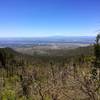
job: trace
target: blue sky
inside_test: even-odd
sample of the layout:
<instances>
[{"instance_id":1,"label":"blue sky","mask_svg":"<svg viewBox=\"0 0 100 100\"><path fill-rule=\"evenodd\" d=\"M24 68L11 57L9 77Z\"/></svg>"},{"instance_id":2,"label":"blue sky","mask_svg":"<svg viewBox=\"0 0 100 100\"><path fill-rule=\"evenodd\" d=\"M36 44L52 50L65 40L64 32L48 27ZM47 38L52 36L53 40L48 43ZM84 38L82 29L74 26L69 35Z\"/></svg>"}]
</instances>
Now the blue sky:
<instances>
[{"instance_id":1,"label":"blue sky","mask_svg":"<svg viewBox=\"0 0 100 100\"><path fill-rule=\"evenodd\" d=\"M93 36L97 34L96 30L97 31L100 30L100 0L0 0L0 37L36 37L53 36L57 35L64 36Z\"/></svg>"}]
</instances>

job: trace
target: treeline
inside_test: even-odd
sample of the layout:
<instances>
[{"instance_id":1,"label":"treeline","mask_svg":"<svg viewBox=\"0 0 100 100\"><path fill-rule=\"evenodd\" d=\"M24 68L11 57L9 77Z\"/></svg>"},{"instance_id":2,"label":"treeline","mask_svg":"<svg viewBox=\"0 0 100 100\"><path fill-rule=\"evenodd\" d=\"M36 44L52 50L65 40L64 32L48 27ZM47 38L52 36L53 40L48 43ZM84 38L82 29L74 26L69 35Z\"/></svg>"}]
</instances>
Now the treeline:
<instances>
[{"instance_id":1,"label":"treeline","mask_svg":"<svg viewBox=\"0 0 100 100\"><path fill-rule=\"evenodd\" d=\"M56 55L35 55L37 54L30 56L25 54L21 54L17 52L16 52L10 48L1 48L0 51L0 100L100 100L100 41L100 35L98 35L96 39L96 41L94 45L88 47L84 47L78 48L74 50L63 52L63 50L56 53ZM59 55L60 52L63 55Z\"/></svg>"}]
</instances>

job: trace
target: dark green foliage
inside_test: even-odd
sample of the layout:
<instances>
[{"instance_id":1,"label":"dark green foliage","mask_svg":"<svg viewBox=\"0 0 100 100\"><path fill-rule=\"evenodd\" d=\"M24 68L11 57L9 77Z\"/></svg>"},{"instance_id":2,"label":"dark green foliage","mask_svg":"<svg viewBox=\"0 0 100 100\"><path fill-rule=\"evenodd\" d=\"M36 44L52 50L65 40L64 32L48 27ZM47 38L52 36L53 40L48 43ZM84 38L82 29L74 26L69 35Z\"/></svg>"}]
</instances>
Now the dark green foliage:
<instances>
[{"instance_id":1,"label":"dark green foliage","mask_svg":"<svg viewBox=\"0 0 100 100\"><path fill-rule=\"evenodd\" d=\"M94 53L97 59L100 59L100 44L95 44L94 47Z\"/></svg>"},{"instance_id":2,"label":"dark green foliage","mask_svg":"<svg viewBox=\"0 0 100 100\"><path fill-rule=\"evenodd\" d=\"M4 53L0 52L0 58L1 66L4 66L5 67L6 62L4 57Z\"/></svg>"},{"instance_id":3,"label":"dark green foliage","mask_svg":"<svg viewBox=\"0 0 100 100\"><path fill-rule=\"evenodd\" d=\"M0 51L0 58L1 66L4 66L2 67L7 68L8 65L12 62L13 62L14 58L14 53L16 52L9 48L1 48Z\"/></svg>"},{"instance_id":4,"label":"dark green foliage","mask_svg":"<svg viewBox=\"0 0 100 100\"><path fill-rule=\"evenodd\" d=\"M94 66L98 68L100 68L100 44L95 44L94 47L95 61Z\"/></svg>"},{"instance_id":5,"label":"dark green foliage","mask_svg":"<svg viewBox=\"0 0 100 100\"><path fill-rule=\"evenodd\" d=\"M96 44L99 44L100 38L100 34L98 34L96 38Z\"/></svg>"},{"instance_id":6,"label":"dark green foliage","mask_svg":"<svg viewBox=\"0 0 100 100\"><path fill-rule=\"evenodd\" d=\"M93 77L93 79L97 79L97 77L99 76L99 79L100 79L100 71L98 71L98 73L97 73L97 70L100 70L100 43L99 42L100 41L100 34L97 35L97 37L96 37L96 43L94 44L94 56L95 56L95 59L94 59L94 65L92 70L92 74L93 76L92 77ZM97 76L97 75L99 75Z\"/></svg>"},{"instance_id":7,"label":"dark green foliage","mask_svg":"<svg viewBox=\"0 0 100 100\"><path fill-rule=\"evenodd\" d=\"M95 62L96 66L100 67L100 34L98 34L96 38L96 44L94 46L94 52L96 59L95 57ZM97 63L97 64L96 65L96 63Z\"/></svg>"}]
</instances>

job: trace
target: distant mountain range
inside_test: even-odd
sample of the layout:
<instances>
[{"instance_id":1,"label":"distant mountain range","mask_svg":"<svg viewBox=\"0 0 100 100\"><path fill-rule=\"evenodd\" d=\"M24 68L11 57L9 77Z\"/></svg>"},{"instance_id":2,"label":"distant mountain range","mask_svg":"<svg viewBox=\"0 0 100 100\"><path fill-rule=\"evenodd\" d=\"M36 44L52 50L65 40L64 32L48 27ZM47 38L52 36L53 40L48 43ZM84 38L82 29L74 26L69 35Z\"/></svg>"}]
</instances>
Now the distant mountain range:
<instances>
[{"instance_id":1,"label":"distant mountain range","mask_svg":"<svg viewBox=\"0 0 100 100\"><path fill-rule=\"evenodd\" d=\"M73 37L75 36L71 37L57 36L53 36L51 37L47 37L33 38L0 38L0 47L18 47L25 46L40 45L48 45L52 43L57 43L55 44L60 43L75 43L78 44L76 43L85 44L93 44L95 41L95 37L83 36L79 36L75 37L77 36Z\"/></svg>"}]
</instances>

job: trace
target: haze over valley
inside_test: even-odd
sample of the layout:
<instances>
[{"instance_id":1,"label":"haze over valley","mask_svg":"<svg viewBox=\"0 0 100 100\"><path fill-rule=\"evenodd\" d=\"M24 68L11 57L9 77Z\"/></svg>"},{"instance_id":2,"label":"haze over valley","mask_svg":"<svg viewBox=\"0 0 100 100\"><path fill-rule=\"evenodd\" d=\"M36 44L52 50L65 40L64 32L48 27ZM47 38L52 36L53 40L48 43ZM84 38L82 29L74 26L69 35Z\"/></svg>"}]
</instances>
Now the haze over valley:
<instances>
[{"instance_id":1,"label":"haze over valley","mask_svg":"<svg viewBox=\"0 0 100 100\"><path fill-rule=\"evenodd\" d=\"M95 37L83 36L71 37L57 36L54 36L50 37L42 37L38 38L40 37L36 38L0 38L0 46L1 48L8 47L12 48L17 51L22 53L31 54L31 55L35 53L40 54L48 54L51 52L49 51L58 50L65 50L74 49L79 47L83 47L91 45L95 42Z\"/></svg>"}]
</instances>

